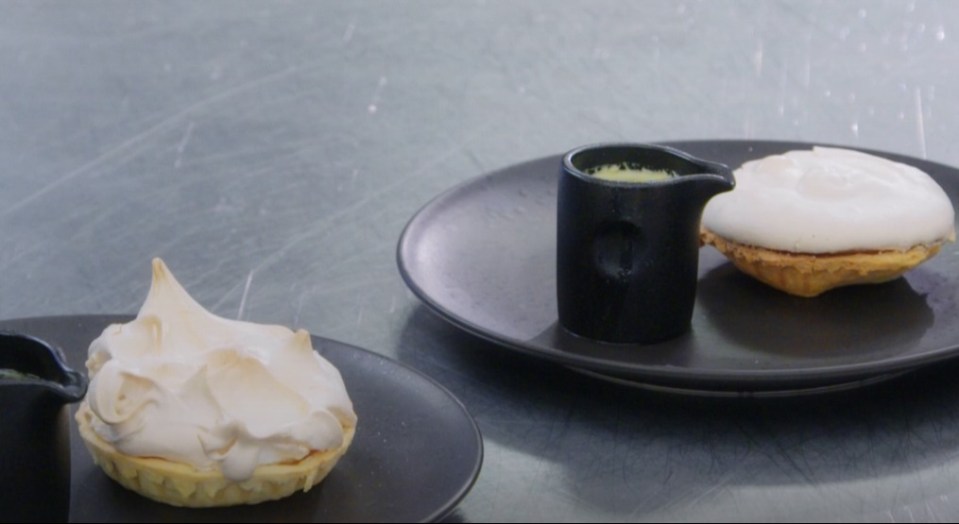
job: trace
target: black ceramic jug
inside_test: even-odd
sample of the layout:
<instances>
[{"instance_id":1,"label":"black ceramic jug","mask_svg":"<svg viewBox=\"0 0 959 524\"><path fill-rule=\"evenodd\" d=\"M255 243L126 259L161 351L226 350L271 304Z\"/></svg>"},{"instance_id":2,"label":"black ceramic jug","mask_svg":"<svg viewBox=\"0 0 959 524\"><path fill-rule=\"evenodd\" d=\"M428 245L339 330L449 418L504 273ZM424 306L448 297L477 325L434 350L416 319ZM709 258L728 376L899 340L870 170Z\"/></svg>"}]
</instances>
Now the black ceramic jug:
<instances>
[{"instance_id":1,"label":"black ceramic jug","mask_svg":"<svg viewBox=\"0 0 959 524\"><path fill-rule=\"evenodd\" d=\"M565 155L560 169L557 226L557 293L560 324L579 336L607 342L641 344L653 343L678 336L690 329L697 282L700 219L706 202L716 194L733 189L735 182L731 171L723 165L698 159L672 148L645 144L605 144L578 148ZM607 180L591 174L595 170L610 167L646 171L648 175L662 175L648 181L625 181Z\"/></svg>"},{"instance_id":2,"label":"black ceramic jug","mask_svg":"<svg viewBox=\"0 0 959 524\"><path fill-rule=\"evenodd\" d=\"M68 368L61 352L47 343L29 336L0 331L0 522L66 522L69 515L70 491L70 432L68 404L81 400L86 391L87 382L84 375Z\"/></svg>"}]
</instances>

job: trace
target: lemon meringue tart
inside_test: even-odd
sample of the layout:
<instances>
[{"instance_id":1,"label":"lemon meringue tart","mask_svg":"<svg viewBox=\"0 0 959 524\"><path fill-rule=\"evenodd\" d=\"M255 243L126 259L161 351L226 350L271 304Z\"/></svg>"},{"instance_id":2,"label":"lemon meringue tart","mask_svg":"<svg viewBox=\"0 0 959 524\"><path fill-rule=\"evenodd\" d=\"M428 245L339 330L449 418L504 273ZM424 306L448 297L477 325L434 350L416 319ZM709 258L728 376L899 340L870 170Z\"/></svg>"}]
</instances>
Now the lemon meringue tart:
<instances>
[{"instance_id":1,"label":"lemon meringue tart","mask_svg":"<svg viewBox=\"0 0 959 524\"><path fill-rule=\"evenodd\" d=\"M125 487L157 501L177 506L204 507L259 503L308 490L325 478L351 444L358 421L339 371L314 351L307 331L224 319L206 311L188 295L161 261L155 259L151 290L135 321L110 326L89 347L87 366L91 381L89 391L76 416L81 436L96 462L106 474Z\"/></svg>"},{"instance_id":2,"label":"lemon meringue tart","mask_svg":"<svg viewBox=\"0 0 959 524\"><path fill-rule=\"evenodd\" d=\"M737 188L711 200L704 210L701 231L701 242L715 247L743 272L777 289L797 296L812 297L840 286L885 282L896 278L937 254L944 243L955 241L954 208L944 190L926 173L915 167L861 152L836 148L816 147L811 150L793 151L748 162L735 171Z\"/></svg>"}]
</instances>

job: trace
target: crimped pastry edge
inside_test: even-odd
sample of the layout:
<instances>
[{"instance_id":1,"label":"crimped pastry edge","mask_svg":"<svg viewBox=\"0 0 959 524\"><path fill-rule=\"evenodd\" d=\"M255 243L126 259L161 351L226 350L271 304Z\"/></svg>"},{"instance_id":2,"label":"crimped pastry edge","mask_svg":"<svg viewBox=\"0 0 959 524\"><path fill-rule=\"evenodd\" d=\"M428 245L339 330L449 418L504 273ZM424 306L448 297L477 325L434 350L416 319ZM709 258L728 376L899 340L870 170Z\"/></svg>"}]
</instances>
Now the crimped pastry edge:
<instances>
[{"instance_id":1,"label":"crimped pastry edge","mask_svg":"<svg viewBox=\"0 0 959 524\"><path fill-rule=\"evenodd\" d=\"M895 279L937 254L944 242L939 242L929 245L917 245L905 250L854 251L850 252L821 254L805 253L793 253L737 243L720 236L702 226L700 234L701 244L711 245L728 258L739 270L768 285L786 293L803 297L814 297L832 289L843 286L886 282Z\"/></svg>"},{"instance_id":2,"label":"crimped pastry edge","mask_svg":"<svg viewBox=\"0 0 959 524\"><path fill-rule=\"evenodd\" d=\"M175 506L199 508L252 504L286 497L298 491L308 491L326 477L348 449L355 434L355 427L344 427L344 442L338 449L323 451L316 451L297 462L265 465L258 466L250 479L239 482L229 480L216 470L204 471L187 464L157 458L132 456L121 453L94 432L91 425L93 414L85 400L78 409L76 417L80 434L95 463L111 478L122 486L150 499Z\"/></svg>"}]
</instances>

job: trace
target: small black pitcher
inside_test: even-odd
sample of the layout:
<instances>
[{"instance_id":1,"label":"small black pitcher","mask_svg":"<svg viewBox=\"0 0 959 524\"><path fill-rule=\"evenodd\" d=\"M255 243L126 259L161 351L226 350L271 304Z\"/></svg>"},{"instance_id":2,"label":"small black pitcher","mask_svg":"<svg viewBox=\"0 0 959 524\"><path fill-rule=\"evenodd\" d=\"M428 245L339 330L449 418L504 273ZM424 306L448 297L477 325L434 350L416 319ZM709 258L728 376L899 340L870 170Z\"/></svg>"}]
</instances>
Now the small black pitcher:
<instances>
[{"instance_id":1,"label":"small black pitcher","mask_svg":"<svg viewBox=\"0 0 959 524\"><path fill-rule=\"evenodd\" d=\"M733 189L735 182L731 172L726 166L698 159L669 147L641 144L607 144L578 148L564 156L559 177L557 231L557 294L560 324L577 335L612 343L653 343L675 337L689 330L695 298L698 268L699 233L702 211L708 200L716 194ZM647 181L624 181L606 180L590 173L605 166L658 171L666 178Z\"/></svg>"},{"instance_id":2,"label":"small black pitcher","mask_svg":"<svg viewBox=\"0 0 959 524\"><path fill-rule=\"evenodd\" d=\"M62 353L51 345L33 337L0 331L0 522L66 522L69 516L70 494L70 432L68 404L82 399L86 391L87 381L84 375L68 368Z\"/></svg>"}]
</instances>

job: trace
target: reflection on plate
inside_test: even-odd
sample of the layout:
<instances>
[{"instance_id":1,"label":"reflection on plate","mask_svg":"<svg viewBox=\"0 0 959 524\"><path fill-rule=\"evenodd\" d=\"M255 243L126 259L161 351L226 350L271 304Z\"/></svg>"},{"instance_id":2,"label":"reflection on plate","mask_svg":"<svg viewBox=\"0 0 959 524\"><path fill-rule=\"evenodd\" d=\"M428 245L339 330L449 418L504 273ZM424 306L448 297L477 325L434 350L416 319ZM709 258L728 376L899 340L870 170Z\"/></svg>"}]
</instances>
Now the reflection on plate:
<instances>
[{"instance_id":1,"label":"reflection on plate","mask_svg":"<svg viewBox=\"0 0 959 524\"><path fill-rule=\"evenodd\" d=\"M959 248L948 244L935 259L888 284L838 289L814 299L791 297L758 283L739 273L713 248L703 248L700 257L700 279L692 332L678 339L647 346L605 344L573 336L557 325L555 290L556 181L560 155L513 166L470 181L437 197L414 216L400 239L397 256L402 278L427 306L454 325L506 348L619 380L667 389L738 393L777 392L781 394L867 383L959 354ZM668 144L697 156L737 167L745 161L788 150L810 148L813 144L751 141L693 141ZM868 152L917 166L936 179L959 208L959 170L923 160L886 153Z\"/></svg>"},{"instance_id":2,"label":"reflection on plate","mask_svg":"<svg viewBox=\"0 0 959 524\"><path fill-rule=\"evenodd\" d=\"M819 395L846 391L859 388L893 379L909 372L905 371L876 376L856 381L831 384L819 386L803 387L795 389L758 389L754 390L736 389L696 389L663 385L637 381L594 372L581 368L574 368L569 369L590 377L622 386L661 393L694 397L722 398L761 399L797 397Z\"/></svg>"},{"instance_id":3,"label":"reflection on plate","mask_svg":"<svg viewBox=\"0 0 959 524\"><path fill-rule=\"evenodd\" d=\"M307 493L299 493L285 499L256 505L201 510L178 508L150 501L115 484L94 465L75 428L71 423L72 484L70 521L78 522L330 522L435 521L447 515L469 491L478 475L482 461L482 442L476 425L459 401L430 379L398 363L368 351L323 338L313 337L314 348L340 369L359 417L358 431L352 447L326 479ZM129 317L109 316L74 316L0 321L0 329L29 333L62 347L72 368L83 369L88 345L110 323L129 321Z\"/></svg>"}]
</instances>

